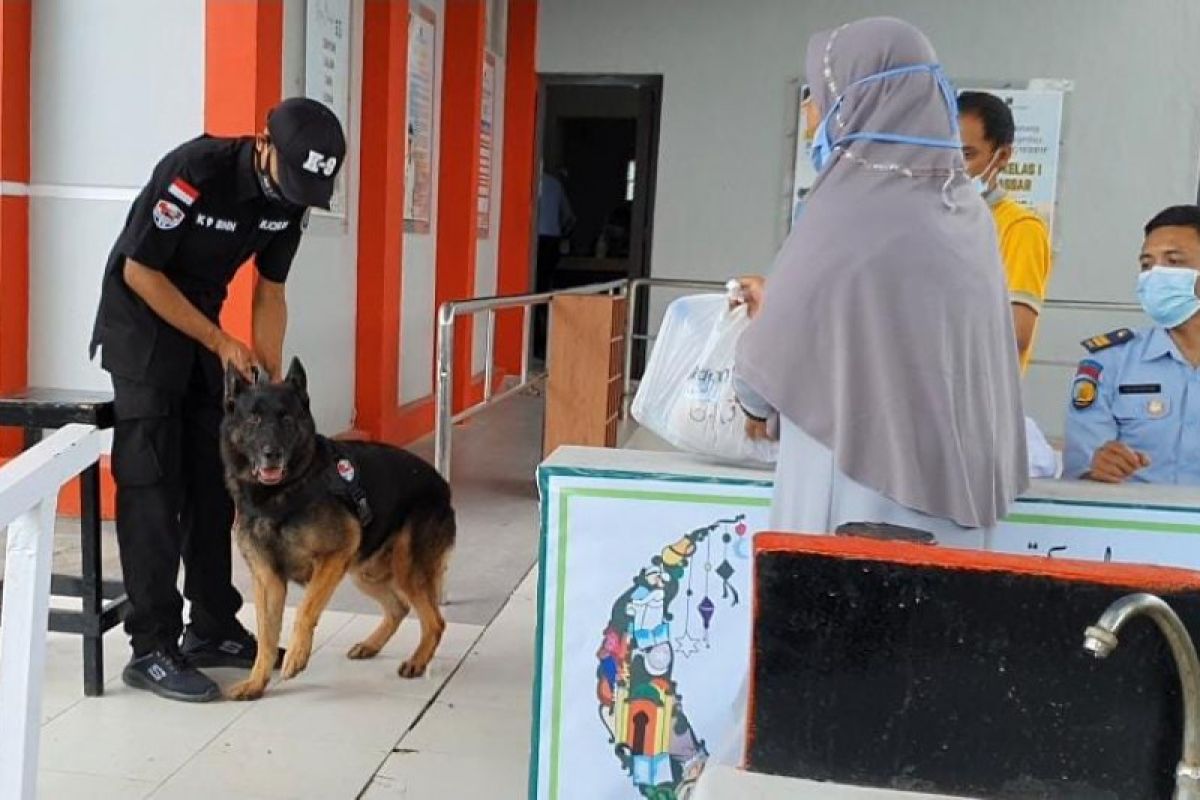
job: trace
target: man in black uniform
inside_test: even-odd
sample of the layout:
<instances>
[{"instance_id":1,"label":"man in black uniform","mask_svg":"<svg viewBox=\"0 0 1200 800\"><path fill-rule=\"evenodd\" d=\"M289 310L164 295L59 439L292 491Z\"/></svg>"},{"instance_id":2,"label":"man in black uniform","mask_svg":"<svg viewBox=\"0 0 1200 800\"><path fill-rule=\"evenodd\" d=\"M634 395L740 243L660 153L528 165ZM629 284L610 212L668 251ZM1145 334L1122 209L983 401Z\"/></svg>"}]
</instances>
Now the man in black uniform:
<instances>
[{"instance_id":1,"label":"man in black uniform","mask_svg":"<svg viewBox=\"0 0 1200 800\"><path fill-rule=\"evenodd\" d=\"M90 350L102 349L102 367L112 375L116 414L111 464L117 486L117 530L125 585L132 606L125 627L132 640L133 658L122 674L126 683L176 700L203 701L219 698L219 687L196 667L253 665L256 641L234 617L243 601L231 582L231 528L235 511L224 485L218 444L224 365L231 364L249 377L256 367L279 380L286 320L284 284L311 206L327 208L345 153L344 134L334 113L316 101L292 97L270 111L265 130L256 137L192 139L164 157L135 201L108 261ZM259 274L253 297L253 341L249 346L220 329L219 314L237 268L253 256ZM182 599L176 587L181 556L185 569L184 593L191 603L189 627L183 632Z\"/></svg>"}]
</instances>

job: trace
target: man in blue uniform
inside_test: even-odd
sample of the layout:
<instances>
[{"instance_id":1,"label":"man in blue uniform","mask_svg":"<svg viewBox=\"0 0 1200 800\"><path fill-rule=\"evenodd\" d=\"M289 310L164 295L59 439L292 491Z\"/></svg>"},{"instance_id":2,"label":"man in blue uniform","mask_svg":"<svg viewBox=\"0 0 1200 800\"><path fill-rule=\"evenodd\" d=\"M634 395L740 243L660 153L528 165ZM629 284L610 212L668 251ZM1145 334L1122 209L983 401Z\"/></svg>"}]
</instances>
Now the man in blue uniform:
<instances>
[{"instance_id":1,"label":"man in blue uniform","mask_svg":"<svg viewBox=\"0 0 1200 800\"><path fill-rule=\"evenodd\" d=\"M1200 485L1200 298L1196 295L1200 266L1200 206L1178 206L1165 209L1146 225L1137 290L1139 300L1155 326L1135 330L1121 329L1083 342L1090 355L1080 362L1073 381L1067 419L1063 477L1112 483L1131 482L1188 485Z\"/></svg>"},{"instance_id":2,"label":"man in blue uniform","mask_svg":"<svg viewBox=\"0 0 1200 800\"><path fill-rule=\"evenodd\" d=\"M115 418L111 465L117 486L117 532L125 586L132 607L125 623L135 656L123 672L125 683L176 700L205 701L220 697L218 686L196 668L208 666L251 667L256 654L256 641L235 619L242 599L231 583L231 528L235 511L224 484L218 442L225 365L232 365L249 377L255 367L279 379L286 319L284 287L309 206L327 207L345 154L344 134L334 113L316 101L292 97L270 111L265 131L256 137L224 138L201 136L166 154L133 204L106 266L90 352L102 348L102 365L113 381ZM219 319L228 285L241 265L253 257L259 277L254 292L253 342L245 344L221 329ZM189 627L183 631L183 602L176 585L181 558L185 567L184 593L191 602Z\"/></svg>"}]
</instances>

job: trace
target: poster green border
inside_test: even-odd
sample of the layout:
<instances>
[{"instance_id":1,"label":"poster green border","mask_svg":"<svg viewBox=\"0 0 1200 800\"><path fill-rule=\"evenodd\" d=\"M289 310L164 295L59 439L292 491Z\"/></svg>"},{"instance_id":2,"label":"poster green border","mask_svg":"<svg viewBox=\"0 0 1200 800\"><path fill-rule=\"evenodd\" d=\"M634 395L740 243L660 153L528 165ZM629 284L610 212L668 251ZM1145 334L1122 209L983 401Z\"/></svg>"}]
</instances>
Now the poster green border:
<instances>
[{"instance_id":1,"label":"poster green border","mask_svg":"<svg viewBox=\"0 0 1200 800\"><path fill-rule=\"evenodd\" d=\"M539 565L535 663L532 707L530 768L527 795L530 800L537 800L540 759L542 716L541 702L543 678L546 587L547 583L546 556L550 532L549 507L549 483L551 478L573 477L682 483L744 488L771 488L772 482L768 480L723 479L710 477L562 467L539 468L537 475L540 505ZM555 646L554 687L551 711L550 785L547 800L557 800L560 728L561 724L561 677L563 657L563 633L565 605L566 533L569 523L569 500L580 497L668 502L685 502L707 505L738 503L755 507L770 507L770 499L723 495L705 495L692 492L674 492L661 490L569 488L562 490L556 530L558 545Z\"/></svg>"},{"instance_id":2,"label":"poster green border","mask_svg":"<svg viewBox=\"0 0 1200 800\"><path fill-rule=\"evenodd\" d=\"M1126 530L1146 532L1191 535L1200 535L1200 525L1164 522L1119 520L1103 518L1077 517L1030 513L1014 513L1005 517L1003 522L1020 525L1048 525L1052 526L1109 530ZM1141 507L1131 510L1147 510Z\"/></svg>"}]
</instances>

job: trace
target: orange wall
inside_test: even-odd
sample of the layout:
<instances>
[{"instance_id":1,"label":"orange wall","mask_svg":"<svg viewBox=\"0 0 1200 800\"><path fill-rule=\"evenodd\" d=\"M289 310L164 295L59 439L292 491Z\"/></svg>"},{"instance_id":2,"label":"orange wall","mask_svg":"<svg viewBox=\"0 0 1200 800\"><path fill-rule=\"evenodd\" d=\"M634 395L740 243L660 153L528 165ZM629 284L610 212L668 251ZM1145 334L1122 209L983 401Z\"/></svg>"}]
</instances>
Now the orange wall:
<instances>
[{"instance_id":1,"label":"orange wall","mask_svg":"<svg viewBox=\"0 0 1200 800\"><path fill-rule=\"evenodd\" d=\"M26 385L28 371L29 255L29 199L22 194L9 195L0 190L0 341L0 392L16 390ZM28 185L30 173L30 87L31 3L27 0L0 1L0 182ZM12 454L20 448L21 432L0 430L0 455Z\"/></svg>"}]
</instances>

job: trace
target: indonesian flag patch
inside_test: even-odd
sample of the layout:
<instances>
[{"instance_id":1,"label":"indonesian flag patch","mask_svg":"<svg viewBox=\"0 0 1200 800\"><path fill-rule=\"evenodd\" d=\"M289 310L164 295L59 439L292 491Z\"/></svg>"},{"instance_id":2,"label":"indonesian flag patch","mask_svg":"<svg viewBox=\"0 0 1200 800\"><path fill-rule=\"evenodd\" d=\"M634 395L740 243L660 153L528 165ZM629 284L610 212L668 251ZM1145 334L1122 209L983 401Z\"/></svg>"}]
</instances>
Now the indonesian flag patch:
<instances>
[{"instance_id":1,"label":"indonesian flag patch","mask_svg":"<svg viewBox=\"0 0 1200 800\"><path fill-rule=\"evenodd\" d=\"M339 476L347 483L353 482L355 475L355 470L353 464L347 459L340 459L336 465Z\"/></svg>"},{"instance_id":2,"label":"indonesian flag patch","mask_svg":"<svg viewBox=\"0 0 1200 800\"><path fill-rule=\"evenodd\" d=\"M181 177L176 177L168 187L168 193L186 206L191 206L199 196L198 190Z\"/></svg>"}]
</instances>

